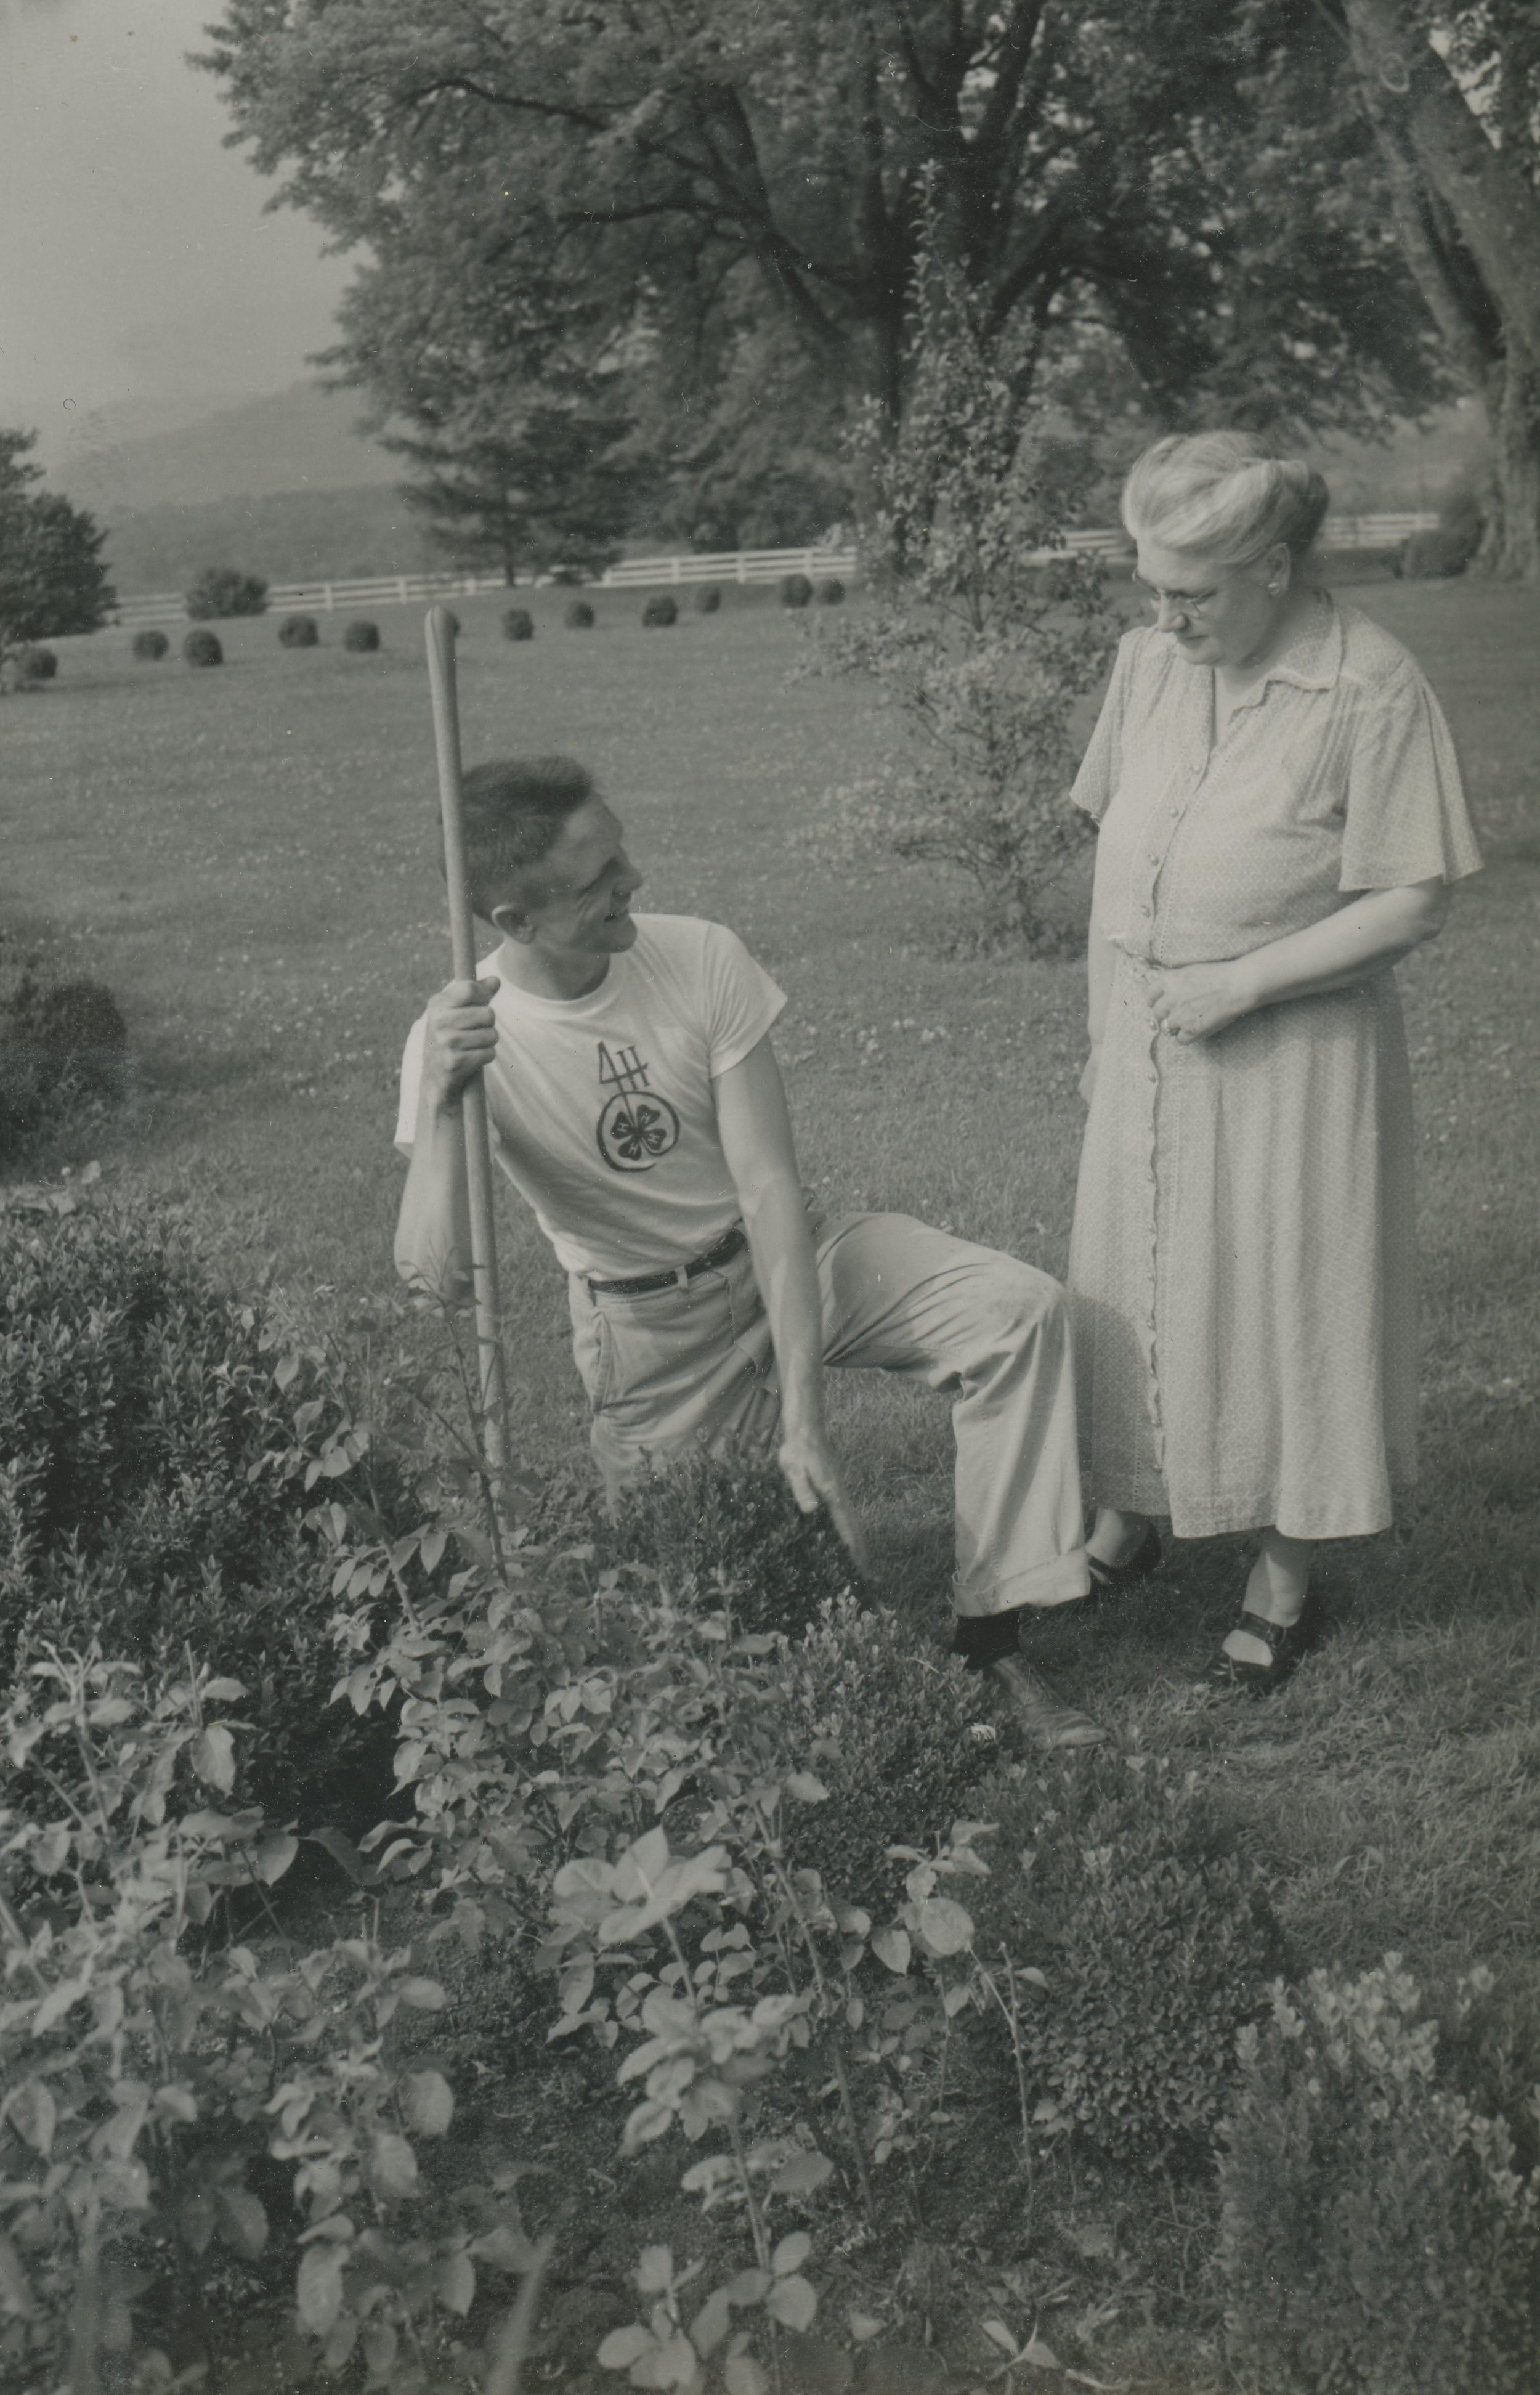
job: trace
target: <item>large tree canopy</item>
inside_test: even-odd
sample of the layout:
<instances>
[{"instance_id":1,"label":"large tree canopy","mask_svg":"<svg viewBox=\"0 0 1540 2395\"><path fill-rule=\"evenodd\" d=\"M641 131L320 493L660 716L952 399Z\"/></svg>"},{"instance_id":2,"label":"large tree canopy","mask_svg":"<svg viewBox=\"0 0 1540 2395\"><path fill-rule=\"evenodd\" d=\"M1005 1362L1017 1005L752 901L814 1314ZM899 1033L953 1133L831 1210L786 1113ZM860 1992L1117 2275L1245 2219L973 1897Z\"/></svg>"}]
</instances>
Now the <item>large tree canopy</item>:
<instances>
[{"instance_id":1,"label":"large tree canopy","mask_svg":"<svg viewBox=\"0 0 1540 2395\"><path fill-rule=\"evenodd\" d=\"M370 253L346 310L338 367L410 416L418 377L533 382L556 362L617 365L674 398L686 451L723 452L753 422L755 391L743 362L777 345L780 402L812 413L855 392L902 410L922 179L931 178L956 261L994 329L1026 327L1046 357L1089 336L1114 346L1149 406L1185 420L1221 410L1255 422L1365 426L1438 391L1436 344L1414 303L1392 225L1356 203L1375 146L1362 119L1328 108L1318 139L1282 139L1268 116L1275 35L1225 0L477 0L426 11L419 0L230 0L204 62L221 78L239 139L338 241Z\"/></svg>"},{"instance_id":2,"label":"large tree canopy","mask_svg":"<svg viewBox=\"0 0 1540 2395\"><path fill-rule=\"evenodd\" d=\"M36 433L0 430L0 645L93 630L103 622L114 598L99 554L105 537L88 515L57 494L36 494L30 486L41 478L41 470L28 461L25 454L35 444Z\"/></svg>"}]
</instances>

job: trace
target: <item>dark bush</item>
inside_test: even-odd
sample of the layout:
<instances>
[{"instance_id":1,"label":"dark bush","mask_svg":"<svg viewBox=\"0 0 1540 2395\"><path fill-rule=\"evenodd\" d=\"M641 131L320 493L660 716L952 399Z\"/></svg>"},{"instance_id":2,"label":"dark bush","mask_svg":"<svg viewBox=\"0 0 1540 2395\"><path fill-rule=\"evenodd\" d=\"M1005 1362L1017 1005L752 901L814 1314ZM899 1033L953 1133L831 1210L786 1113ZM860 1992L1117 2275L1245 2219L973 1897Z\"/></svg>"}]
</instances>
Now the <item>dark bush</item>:
<instances>
[{"instance_id":1,"label":"dark bush","mask_svg":"<svg viewBox=\"0 0 1540 2395\"><path fill-rule=\"evenodd\" d=\"M168 654L170 643L167 635L160 629L149 628L140 630L134 635L131 653L136 659L146 661L159 661Z\"/></svg>"},{"instance_id":2,"label":"dark bush","mask_svg":"<svg viewBox=\"0 0 1540 2395\"><path fill-rule=\"evenodd\" d=\"M57 676L59 660L55 652L46 646L30 645L14 654L13 664L21 681L36 684L50 681Z\"/></svg>"},{"instance_id":3,"label":"dark bush","mask_svg":"<svg viewBox=\"0 0 1540 2395\"><path fill-rule=\"evenodd\" d=\"M727 1590L734 1617L742 1630L801 1634L828 1600L852 1593L855 1568L825 1513L802 1515L774 1463L702 1456L646 1477L623 1493L612 1521L597 1528L596 1542L609 1560L640 1562L655 1569L664 1587L678 1599L719 1604Z\"/></svg>"},{"instance_id":4,"label":"dark bush","mask_svg":"<svg viewBox=\"0 0 1540 2395\"><path fill-rule=\"evenodd\" d=\"M1472 540L1465 534L1446 532L1441 528L1412 535L1402 547L1401 571L1406 578L1451 578L1463 575L1474 555L1481 536Z\"/></svg>"},{"instance_id":5,"label":"dark bush","mask_svg":"<svg viewBox=\"0 0 1540 2395\"><path fill-rule=\"evenodd\" d=\"M798 1867L817 1870L831 1891L886 1921L900 1899L906 1864L889 1858L888 1847L903 1843L925 1849L957 1819L976 1812L981 1784L998 1760L994 1727L980 1717L986 1708L980 1681L956 1661L921 1644L908 1627L888 1611L864 1611L847 1594L824 1605L814 1626L792 1650L774 1694L744 1728L770 1739L785 1756L816 1774L830 1792L828 1801L795 1810L786 1822L787 1854Z\"/></svg>"},{"instance_id":6,"label":"dark bush","mask_svg":"<svg viewBox=\"0 0 1540 2395\"><path fill-rule=\"evenodd\" d=\"M978 1950L988 1960L1004 1947L1017 1965L1043 1970L1047 1992L1028 1991L1020 2034L1032 2077L1067 2122L1107 2153L1141 2161L1204 2153L1234 2081L1236 2031L1260 2010L1265 1981L1282 1959L1279 1935L1255 1869L1242 1859L1218 1807L1154 1758L1099 1749L1063 1773L1004 1793L990 1815L1000 1826L989 1847L993 1876L968 1888Z\"/></svg>"},{"instance_id":7,"label":"dark bush","mask_svg":"<svg viewBox=\"0 0 1540 2395\"><path fill-rule=\"evenodd\" d=\"M693 602L696 611L702 614L713 614L720 610L722 600L722 594L719 587L713 584L703 584L696 589Z\"/></svg>"},{"instance_id":8,"label":"dark bush","mask_svg":"<svg viewBox=\"0 0 1540 2395\"><path fill-rule=\"evenodd\" d=\"M448 629L453 637L458 639L462 630L461 621L456 613L446 606L443 611Z\"/></svg>"},{"instance_id":9,"label":"dark bush","mask_svg":"<svg viewBox=\"0 0 1540 2395\"><path fill-rule=\"evenodd\" d=\"M194 667L217 667L223 663L223 650L217 636L205 629L194 629L186 635L182 643L182 654L186 662Z\"/></svg>"},{"instance_id":10,"label":"dark bush","mask_svg":"<svg viewBox=\"0 0 1540 2395\"><path fill-rule=\"evenodd\" d=\"M817 603L824 605L837 605L843 602L846 595L845 585L836 577L830 577L819 582L814 594Z\"/></svg>"},{"instance_id":11,"label":"dark bush","mask_svg":"<svg viewBox=\"0 0 1540 2395\"><path fill-rule=\"evenodd\" d=\"M677 624L678 612L677 602L670 592L659 592L650 598L645 604L641 618L643 626L649 628L666 628Z\"/></svg>"},{"instance_id":12,"label":"dark bush","mask_svg":"<svg viewBox=\"0 0 1540 2395\"><path fill-rule=\"evenodd\" d=\"M567 628L583 629L593 629L596 620L594 608L587 602L580 600L570 602L564 610L563 621Z\"/></svg>"},{"instance_id":13,"label":"dark bush","mask_svg":"<svg viewBox=\"0 0 1540 2395\"><path fill-rule=\"evenodd\" d=\"M1472 1974L1441 2024L1394 1955L1360 1979L1318 1970L1299 1991L1273 1987L1270 2018L1245 2033L1220 2168L1228 2359L1257 2395L1296 2395L1296 2389L1354 2390L1354 2395L1533 2395L1536 2386L1535 2294L1540 2260L1540 2188L1534 2177L1534 2050L1489 2111L1473 2103L1459 2051L1490 1995L1490 1975Z\"/></svg>"},{"instance_id":14,"label":"dark bush","mask_svg":"<svg viewBox=\"0 0 1540 2395\"><path fill-rule=\"evenodd\" d=\"M319 644L319 629L313 616L302 614L286 616L280 624L277 636L281 645L286 648L302 649L313 647Z\"/></svg>"},{"instance_id":15,"label":"dark bush","mask_svg":"<svg viewBox=\"0 0 1540 2395\"><path fill-rule=\"evenodd\" d=\"M505 637L512 642L527 642L534 637L534 620L529 611L521 608L510 608L502 615L501 625Z\"/></svg>"},{"instance_id":16,"label":"dark bush","mask_svg":"<svg viewBox=\"0 0 1540 2395\"><path fill-rule=\"evenodd\" d=\"M187 613L195 622L256 615L266 612L268 584L264 578L231 568L208 568L199 575L186 595Z\"/></svg>"},{"instance_id":17,"label":"dark bush","mask_svg":"<svg viewBox=\"0 0 1540 2395\"><path fill-rule=\"evenodd\" d=\"M810 602L813 593L812 584L806 575L798 572L791 574L783 578L780 587L780 600L783 607L796 609L804 608Z\"/></svg>"},{"instance_id":18,"label":"dark bush","mask_svg":"<svg viewBox=\"0 0 1540 2395\"><path fill-rule=\"evenodd\" d=\"M85 978L58 982L40 978L30 969L23 973L0 1009L0 1159L13 1158L48 1116L66 1113L77 1101L120 1099L126 1087L126 1026L113 999L103 985Z\"/></svg>"},{"instance_id":19,"label":"dark bush","mask_svg":"<svg viewBox=\"0 0 1540 2395\"><path fill-rule=\"evenodd\" d=\"M383 1751L381 1731L326 1703L336 1674L330 1637L329 1557L301 1523L315 1497L262 1463L304 1437L316 1449L343 1417L340 1397L308 1356L293 1356L261 1311L222 1290L184 1231L97 1203L60 1213L42 1204L0 1214L0 1271L8 1302L0 1320L0 1670L11 1673L24 1646L90 1643L160 1671L176 1669L186 1647L244 1682L258 1744L246 1764L248 1793L281 1816L334 1819L333 1806L378 1804L384 1786L360 1790L359 1771ZM389 1536L417 1516L388 1465L373 1458L338 1492L370 1497Z\"/></svg>"},{"instance_id":20,"label":"dark bush","mask_svg":"<svg viewBox=\"0 0 1540 2395\"><path fill-rule=\"evenodd\" d=\"M342 646L347 651L357 654L372 653L379 650L381 642L378 626L368 619L356 619L345 628L342 638Z\"/></svg>"}]
</instances>

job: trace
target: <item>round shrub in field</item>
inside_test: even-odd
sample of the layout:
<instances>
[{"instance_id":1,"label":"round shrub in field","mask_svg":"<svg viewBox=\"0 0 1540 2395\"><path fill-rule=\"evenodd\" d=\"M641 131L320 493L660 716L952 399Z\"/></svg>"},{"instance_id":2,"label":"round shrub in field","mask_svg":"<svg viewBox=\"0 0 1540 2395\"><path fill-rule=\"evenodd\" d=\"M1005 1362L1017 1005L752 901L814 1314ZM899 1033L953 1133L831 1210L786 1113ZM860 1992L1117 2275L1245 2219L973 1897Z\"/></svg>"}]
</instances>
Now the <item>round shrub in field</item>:
<instances>
[{"instance_id":1,"label":"round shrub in field","mask_svg":"<svg viewBox=\"0 0 1540 2395\"><path fill-rule=\"evenodd\" d=\"M368 619L358 619L347 625L342 637L343 649L352 653L361 654L376 652L381 644L378 626Z\"/></svg>"},{"instance_id":2,"label":"round shrub in field","mask_svg":"<svg viewBox=\"0 0 1540 2395\"><path fill-rule=\"evenodd\" d=\"M319 642L319 630L314 617L307 615L293 615L283 619L278 629L278 639L281 645L286 648L300 649L316 646Z\"/></svg>"},{"instance_id":3,"label":"round shrub in field","mask_svg":"<svg viewBox=\"0 0 1540 2395\"><path fill-rule=\"evenodd\" d=\"M846 595L844 584L836 577L830 577L820 582L817 587L815 596L817 602L823 605L837 605L843 602Z\"/></svg>"},{"instance_id":4,"label":"round shrub in field","mask_svg":"<svg viewBox=\"0 0 1540 2395\"><path fill-rule=\"evenodd\" d=\"M959 1818L994 1818L981 1808L981 1783L996 1766L998 1752L981 1680L954 1658L941 1658L888 1610L862 1611L852 1594L824 1604L811 1631L790 1650L772 1696L744 1728L770 1737L785 1754L816 1774L829 1791L827 1801L797 1809L785 1824L788 1859L818 1872L832 1893L886 1921L901 1900L906 1864L887 1851L897 1843L926 1849ZM971 1910L974 1881L961 1890Z\"/></svg>"},{"instance_id":5,"label":"round shrub in field","mask_svg":"<svg viewBox=\"0 0 1540 2395\"><path fill-rule=\"evenodd\" d=\"M20 651L16 660L19 675L24 681L36 683L52 680L58 673L58 658L56 653L45 646L32 645Z\"/></svg>"},{"instance_id":6,"label":"round shrub in field","mask_svg":"<svg viewBox=\"0 0 1540 2395\"><path fill-rule=\"evenodd\" d=\"M329 1634L331 1561L303 1520L314 1499L281 1460L297 1446L317 1454L349 1421L348 1392L304 1356L294 1356L261 1307L223 1288L185 1231L166 1218L87 1201L69 1214L14 1206L0 1216L0 1277L7 1295L0 1324L0 1479L7 1507L0 1574L0 1668L9 1678L23 1647L88 1645L157 1671L182 1669L185 1648L243 1682L257 1743L242 1755L243 1792L283 1817L332 1822L339 1803L373 1820L388 1780L388 1726L327 1707L337 1667ZM397 1536L421 1515L405 1484L375 1451L350 1464L336 1493L368 1502Z\"/></svg>"},{"instance_id":7,"label":"round shrub in field","mask_svg":"<svg viewBox=\"0 0 1540 2395\"><path fill-rule=\"evenodd\" d=\"M644 606L641 620L645 628L667 628L677 624L678 612L677 602L670 593L663 592L651 597Z\"/></svg>"},{"instance_id":8,"label":"round shrub in field","mask_svg":"<svg viewBox=\"0 0 1540 2395\"><path fill-rule=\"evenodd\" d=\"M1473 537L1464 530L1448 531L1441 527L1410 536L1401 551L1401 571L1407 579L1452 578L1464 574L1480 542L1480 529L1478 525Z\"/></svg>"},{"instance_id":9,"label":"round shrub in field","mask_svg":"<svg viewBox=\"0 0 1540 2395\"><path fill-rule=\"evenodd\" d=\"M461 621L454 610L446 607L444 613L448 629L452 636L457 639L462 631Z\"/></svg>"},{"instance_id":10,"label":"round shrub in field","mask_svg":"<svg viewBox=\"0 0 1540 2395\"><path fill-rule=\"evenodd\" d=\"M563 621L567 628L580 629L593 629L596 621L594 609L586 601L579 600L569 603L564 611Z\"/></svg>"},{"instance_id":11,"label":"round shrub in field","mask_svg":"<svg viewBox=\"0 0 1540 2395\"><path fill-rule=\"evenodd\" d=\"M56 981L26 969L0 1008L0 1161L17 1153L49 1116L62 1114L75 1100L117 1100L125 1093L127 1083L127 1029L119 1008L106 986L87 978Z\"/></svg>"},{"instance_id":12,"label":"round shrub in field","mask_svg":"<svg viewBox=\"0 0 1540 2395\"><path fill-rule=\"evenodd\" d=\"M812 584L806 575L798 572L783 576L780 588L781 603L783 607L799 609L808 606L814 593Z\"/></svg>"},{"instance_id":13,"label":"round shrub in field","mask_svg":"<svg viewBox=\"0 0 1540 2395\"><path fill-rule=\"evenodd\" d=\"M259 615L266 611L268 583L261 576L246 574L235 568L206 568L200 574L186 595L187 613L195 622Z\"/></svg>"},{"instance_id":14,"label":"round shrub in field","mask_svg":"<svg viewBox=\"0 0 1540 2395\"><path fill-rule=\"evenodd\" d=\"M696 589L694 600L695 610L702 614L714 614L720 610L722 595L718 586L712 584L703 584Z\"/></svg>"},{"instance_id":15,"label":"round shrub in field","mask_svg":"<svg viewBox=\"0 0 1540 2395\"><path fill-rule=\"evenodd\" d=\"M170 644L167 635L158 629L149 628L136 632L132 643L132 655L139 661L160 661L168 654Z\"/></svg>"},{"instance_id":16,"label":"round shrub in field","mask_svg":"<svg viewBox=\"0 0 1540 2395\"><path fill-rule=\"evenodd\" d=\"M223 650L217 636L205 629L194 629L185 636L182 645L182 654L186 662L194 667L217 667L223 663Z\"/></svg>"},{"instance_id":17,"label":"round shrub in field","mask_svg":"<svg viewBox=\"0 0 1540 2395\"><path fill-rule=\"evenodd\" d=\"M502 629L505 637L511 642L526 642L534 638L534 621L529 611L521 608L511 608L505 612L501 619Z\"/></svg>"},{"instance_id":18,"label":"round shrub in field","mask_svg":"<svg viewBox=\"0 0 1540 2395\"><path fill-rule=\"evenodd\" d=\"M969 1886L965 1899L974 1919L977 1951L1044 1971L1047 1991L1026 1991L1020 2032L1030 2078L1067 2123L1101 2150L1132 2162L1205 2153L1234 2084L1237 2031L1260 2011L1265 1985L1282 1963L1282 1941L1257 1870L1239 1852L1231 1827L1215 1801L1190 1782L1175 1780L1161 1759L1104 1749L1079 1758L1060 1775L992 1796L991 1878Z\"/></svg>"}]
</instances>

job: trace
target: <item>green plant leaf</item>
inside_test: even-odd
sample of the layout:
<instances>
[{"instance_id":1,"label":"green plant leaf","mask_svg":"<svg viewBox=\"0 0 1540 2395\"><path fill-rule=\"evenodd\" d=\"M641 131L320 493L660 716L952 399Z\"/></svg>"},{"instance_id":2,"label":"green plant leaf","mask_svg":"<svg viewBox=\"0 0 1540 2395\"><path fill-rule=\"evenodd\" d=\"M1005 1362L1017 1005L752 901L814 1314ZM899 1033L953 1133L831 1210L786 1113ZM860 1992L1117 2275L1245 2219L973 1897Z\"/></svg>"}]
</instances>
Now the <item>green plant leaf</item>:
<instances>
[{"instance_id":1,"label":"green plant leaf","mask_svg":"<svg viewBox=\"0 0 1540 2395\"><path fill-rule=\"evenodd\" d=\"M447 2132L454 2115L454 2099L448 2083L438 2071L426 2070L409 2074L402 2080L401 2092L403 2110L410 2127L419 2134L435 2137L442 2136Z\"/></svg>"},{"instance_id":2,"label":"green plant leaf","mask_svg":"<svg viewBox=\"0 0 1540 2395\"><path fill-rule=\"evenodd\" d=\"M634 2322L610 2332L598 2349L597 2359L601 2367L612 2370L627 2370L656 2343L650 2329L640 2322Z\"/></svg>"},{"instance_id":3,"label":"green plant leaf","mask_svg":"<svg viewBox=\"0 0 1540 2395\"><path fill-rule=\"evenodd\" d=\"M938 1957L946 1957L965 1951L971 1943L973 1936L973 1920L962 1905L946 1897L929 1897L920 1905L918 1911L919 1934L929 1952Z\"/></svg>"},{"instance_id":4,"label":"green plant leaf","mask_svg":"<svg viewBox=\"0 0 1540 2395\"><path fill-rule=\"evenodd\" d=\"M644 2249L639 2256L634 2276L638 2291L644 2295L665 2295L673 2284L673 2259L671 2248L665 2245L653 2245Z\"/></svg>"},{"instance_id":5,"label":"green plant leaf","mask_svg":"<svg viewBox=\"0 0 1540 2395\"><path fill-rule=\"evenodd\" d=\"M777 2279L765 2300L765 2309L778 2322L790 2329L804 2330L809 2326L817 2311L817 2296L809 2282L797 2274Z\"/></svg>"},{"instance_id":6,"label":"green plant leaf","mask_svg":"<svg viewBox=\"0 0 1540 2395\"><path fill-rule=\"evenodd\" d=\"M265 2207L255 2194L242 2188L222 2188L217 2190L214 2201L218 2232L227 2244L244 2259L255 2260L264 2252L269 2233L269 2222Z\"/></svg>"},{"instance_id":7,"label":"green plant leaf","mask_svg":"<svg viewBox=\"0 0 1540 2395\"><path fill-rule=\"evenodd\" d=\"M769 2192L772 2194L805 2194L812 2192L824 2184L833 2173L834 2166L831 2161L821 2152L815 2150L796 2154L781 2167L770 2183Z\"/></svg>"},{"instance_id":8,"label":"green plant leaf","mask_svg":"<svg viewBox=\"0 0 1540 2395\"><path fill-rule=\"evenodd\" d=\"M217 1724L204 1728L193 1741L191 1750L191 1766L203 1781L227 1794L233 1789L235 1774L234 1744L229 1729Z\"/></svg>"},{"instance_id":9,"label":"green plant leaf","mask_svg":"<svg viewBox=\"0 0 1540 2395\"><path fill-rule=\"evenodd\" d=\"M771 2256L771 2269L776 2277L783 2277L800 2269L812 2249L812 2239L805 2230L789 2233L780 2241Z\"/></svg>"},{"instance_id":10,"label":"green plant leaf","mask_svg":"<svg viewBox=\"0 0 1540 2395\"><path fill-rule=\"evenodd\" d=\"M764 2369L750 2354L741 2353L731 2358L726 2364L724 2374L725 2395L770 2395L770 2382Z\"/></svg>"},{"instance_id":11,"label":"green plant leaf","mask_svg":"<svg viewBox=\"0 0 1540 2395\"><path fill-rule=\"evenodd\" d=\"M335 2244L325 2243L310 2246L302 2256L296 2279L296 2306L301 2324L316 2336L325 2337L332 2329L341 2309L343 2294L342 2257Z\"/></svg>"},{"instance_id":12,"label":"green plant leaf","mask_svg":"<svg viewBox=\"0 0 1540 2395\"><path fill-rule=\"evenodd\" d=\"M908 1973L912 1958L912 1947L907 1932L900 1927L890 1926L874 1933L871 1941L871 1951L888 1970L901 1977Z\"/></svg>"},{"instance_id":13,"label":"green plant leaf","mask_svg":"<svg viewBox=\"0 0 1540 2395\"><path fill-rule=\"evenodd\" d=\"M415 2156L409 2141L398 2133L381 2130L375 2134L370 2148L370 2177L376 2192L388 2201L403 2199L415 2193L418 2182L418 2170Z\"/></svg>"},{"instance_id":14,"label":"green plant leaf","mask_svg":"<svg viewBox=\"0 0 1540 2395\"><path fill-rule=\"evenodd\" d=\"M435 2288L440 2301L450 2310L463 2318L468 2312L475 2296L477 2273L467 2253L463 2250L441 2259L435 2270Z\"/></svg>"}]
</instances>

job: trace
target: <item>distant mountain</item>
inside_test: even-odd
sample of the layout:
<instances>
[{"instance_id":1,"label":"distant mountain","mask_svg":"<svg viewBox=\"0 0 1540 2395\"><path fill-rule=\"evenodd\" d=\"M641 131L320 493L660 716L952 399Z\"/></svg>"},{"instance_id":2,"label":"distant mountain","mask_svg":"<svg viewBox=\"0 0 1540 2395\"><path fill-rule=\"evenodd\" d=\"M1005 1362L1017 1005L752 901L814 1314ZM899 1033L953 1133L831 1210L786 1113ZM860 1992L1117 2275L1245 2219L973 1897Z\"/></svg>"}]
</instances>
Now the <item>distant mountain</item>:
<instances>
[{"instance_id":1,"label":"distant mountain","mask_svg":"<svg viewBox=\"0 0 1540 2395\"><path fill-rule=\"evenodd\" d=\"M428 541L425 526L391 484L375 484L173 504L99 518L107 533L105 560L118 595L185 590L199 571L209 565L231 565L276 583L412 573L445 565L446 560Z\"/></svg>"},{"instance_id":2,"label":"distant mountain","mask_svg":"<svg viewBox=\"0 0 1540 2395\"><path fill-rule=\"evenodd\" d=\"M106 411L62 443L51 426L46 446L51 484L101 518L173 504L190 505L236 497L393 483L400 476L400 465L353 427L362 404L357 394L329 392L303 383L288 390L202 413L188 422L122 438L115 425L128 411ZM151 414L165 403L133 404Z\"/></svg>"}]
</instances>

